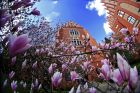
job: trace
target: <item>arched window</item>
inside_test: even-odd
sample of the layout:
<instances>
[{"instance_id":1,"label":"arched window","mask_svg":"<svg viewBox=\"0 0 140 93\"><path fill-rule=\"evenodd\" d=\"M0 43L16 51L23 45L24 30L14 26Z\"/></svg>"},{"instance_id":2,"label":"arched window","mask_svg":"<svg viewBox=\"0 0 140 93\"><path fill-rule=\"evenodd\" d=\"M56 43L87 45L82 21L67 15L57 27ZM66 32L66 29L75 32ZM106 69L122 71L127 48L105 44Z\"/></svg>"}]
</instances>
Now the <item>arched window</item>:
<instances>
[{"instance_id":1,"label":"arched window","mask_svg":"<svg viewBox=\"0 0 140 93\"><path fill-rule=\"evenodd\" d=\"M78 39L73 39L72 42L73 45L77 46L78 45L82 45L82 42Z\"/></svg>"},{"instance_id":2,"label":"arched window","mask_svg":"<svg viewBox=\"0 0 140 93\"><path fill-rule=\"evenodd\" d=\"M71 36L75 35L79 35L79 32L73 29L74 30L70 30L70 35L73 35Z\"/></svg>"}]
</instances>

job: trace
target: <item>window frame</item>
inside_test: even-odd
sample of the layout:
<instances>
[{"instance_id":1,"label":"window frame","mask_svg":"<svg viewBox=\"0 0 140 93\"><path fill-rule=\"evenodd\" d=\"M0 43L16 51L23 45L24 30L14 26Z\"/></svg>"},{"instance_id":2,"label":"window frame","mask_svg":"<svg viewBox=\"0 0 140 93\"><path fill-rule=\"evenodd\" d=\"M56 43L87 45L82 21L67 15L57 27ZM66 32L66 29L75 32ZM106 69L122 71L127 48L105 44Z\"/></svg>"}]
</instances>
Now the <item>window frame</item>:
<instances>
[{"instance_id":1,"label":"window frame","mask_svg":"<svg viewBox=\"0 0 140 93\"><path fill-rule=\"evenodd\" d=\"M125 13L124 11L119 10L118 12L118 16L123 17Z\"/></svg>"},{"instance_id":2,"label":"window frame","mask_svg":"<svg viewBox=\"0 0 140 93\"><path fill-rule=\"evenodd\" d=\"M134 18L134 17L130 15L127 19L128 22L132 24L134 24L136 22L136 18Z\"/></svg>"}]
</instances>

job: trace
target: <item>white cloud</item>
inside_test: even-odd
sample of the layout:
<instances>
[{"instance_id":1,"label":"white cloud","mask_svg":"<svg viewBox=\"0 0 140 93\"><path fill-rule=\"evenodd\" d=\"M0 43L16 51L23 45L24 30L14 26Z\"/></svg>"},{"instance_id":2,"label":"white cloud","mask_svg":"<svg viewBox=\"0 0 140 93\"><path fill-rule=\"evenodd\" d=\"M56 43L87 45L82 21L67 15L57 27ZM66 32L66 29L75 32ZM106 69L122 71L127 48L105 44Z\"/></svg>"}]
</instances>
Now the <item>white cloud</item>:
<instances>
[{"instance_id":1,"label":"white cloud","mask_svg":"<svg viewBox=\"0 0 140 93\"><path fill-rule=\"evenodd\" d=\"M53 4L57 4L59 2L57 0L52 2Z\"/></svg>"},{"instance_id":2,"label":"white cloud","mask_svg":"<svg viewBox=\"0 0 140 93\"><path fill-rule=\"evenodd\" d=\"M60 13L56 12L52 11L54 12L52 12L46 16L46 20L50 22L60 15Z\"/></svg>"},{"instance_id":3,"label":"white cloud","mask_svg":"<svg viewBox=\"0 0 140 93\"><path fill-rule=\"evenodd\" d=\"M107 35L108 35L113 32L110 28L109 23L110 22L105 22L104 24L103 22L103 27L106 34Z\"/></svg>"},{"instance_id":4,"label":"white cloud","mask_svg":"<svg viewBox=\"0 0 140 93\"><path fill-rule=\"evenodd\" d=\"M104 5L103 7L103 3L101 3L101 0L91 0L93 1L89 1L86 5L86 9L92 10L95 9L98 13L99 16L106 15L106 11Z\"/></svg>"},{"instance_id":5,"label":"white cloud","mask_svg":"<svg viewBox=\"0 0 140 93\"><path fill-rule=\"evenodd\" d=\"M103 3L100 2L103 0L91 0L93 1L89 1L86 5L86 9L92 10L95 9L98 13L99 16L105 16L105 19L108 15L107 11L108 12L109 11L105 10L105 5L104 7ZM109 23L107 21L103 23L103 27L106 34L107 35L108 35L113 32L110 28Z\"/></svg>"}]
</instances>

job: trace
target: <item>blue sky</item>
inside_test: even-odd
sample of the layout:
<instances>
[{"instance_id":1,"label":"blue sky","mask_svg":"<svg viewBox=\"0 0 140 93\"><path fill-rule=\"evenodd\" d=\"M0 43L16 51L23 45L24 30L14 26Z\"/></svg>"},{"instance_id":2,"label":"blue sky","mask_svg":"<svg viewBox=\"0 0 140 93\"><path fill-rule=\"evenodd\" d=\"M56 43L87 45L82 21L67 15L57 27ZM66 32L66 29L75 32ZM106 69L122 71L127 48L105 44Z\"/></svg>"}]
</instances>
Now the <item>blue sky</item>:
<instances>
[{"instance_id":1,"label":"blue sky","mask_svg":"<svg viewBox=\"0 0 140 93\"><path fill-rule=\"evenodd\" d=\"M96 40L98 42L99 42L104 39L105 36L110 35L108 34L112 31L109 28L108 21L107 23L106 18L107 14L101 2L101 0L40 0L42 1L38 3L34 6L37 7L40 11L42 16L47 17L45 18L53 24L51 25L54 25L58 23L64 23L70 20L71 20L79 24L85 28L87 30L88 30L92 37L93 36Z\"/></svg>"}]
</instances>

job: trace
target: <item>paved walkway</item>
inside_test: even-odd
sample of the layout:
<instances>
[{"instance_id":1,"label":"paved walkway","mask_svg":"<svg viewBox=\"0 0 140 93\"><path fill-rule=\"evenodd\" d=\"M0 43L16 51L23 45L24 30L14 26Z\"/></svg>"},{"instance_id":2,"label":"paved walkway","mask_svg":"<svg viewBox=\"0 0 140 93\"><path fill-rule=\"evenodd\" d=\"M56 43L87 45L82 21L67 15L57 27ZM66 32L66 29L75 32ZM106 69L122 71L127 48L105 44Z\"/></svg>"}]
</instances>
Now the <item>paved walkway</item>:
<instances>
[{"instance_id":1,"label":"paved walkway","mask_svg":"<svg viewBox=\"0 0 140 93\"><path fill-rule=\"evenodd\" d=\"M94 84L97 88L97 85L99 89L101 89L103 91L108 91L104 93L117 93L112 87L108 87L108 84L104 82L99 84L99 86L98 86L98 84L94 82ZM140 93L140 77L139 75L139 79L137 87L135 91L135 93ZM125 93L129 93L127 89L125 87L124 92ZM97 93L103 93L101 92L97 90ZM116 87L116 85L112 83L113 86Z\"/></svg>"}]
</instances>

